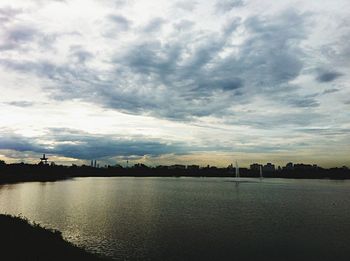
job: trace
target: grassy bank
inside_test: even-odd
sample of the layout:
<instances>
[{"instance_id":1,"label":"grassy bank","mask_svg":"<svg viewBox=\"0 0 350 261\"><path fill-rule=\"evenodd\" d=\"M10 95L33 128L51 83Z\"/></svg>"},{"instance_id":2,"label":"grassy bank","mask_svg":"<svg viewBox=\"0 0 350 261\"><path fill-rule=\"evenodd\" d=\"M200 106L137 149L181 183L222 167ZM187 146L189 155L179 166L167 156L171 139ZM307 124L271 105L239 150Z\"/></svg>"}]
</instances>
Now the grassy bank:
<instances>
[{"instance_id":1,"label":"grassy bank","mask_svg":"<svg viewBox=\"0 0 350 261\"><path fill-rule=\"evenodd\" d=\"M31 224L23 218L0 214L0 260L13 260L20 261L24 260L29 261L33 260L37 261L46 260L77 260L98 261L107 260L86 252L82 249L77 247L63 239L59 231L49 230L35 224Z\"/></svg>"}]
</instances>

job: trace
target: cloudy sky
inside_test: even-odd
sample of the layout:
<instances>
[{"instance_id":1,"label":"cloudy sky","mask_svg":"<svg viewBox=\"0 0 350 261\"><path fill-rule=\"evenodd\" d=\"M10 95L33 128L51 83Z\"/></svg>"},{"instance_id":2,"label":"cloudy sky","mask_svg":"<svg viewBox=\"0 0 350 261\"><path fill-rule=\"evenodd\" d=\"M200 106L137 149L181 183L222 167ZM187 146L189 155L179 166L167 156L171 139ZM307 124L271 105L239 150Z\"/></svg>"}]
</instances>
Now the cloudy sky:
<instances>
[{"instance_id":1,"label":"cloudy sky","mask_svg":"<svg viewBox=\"0 0 350 261\"><path fill-rule=\"evenodd\" d=\"M237 159L242 166L254 162L272 162L283 165L289 161L317 163L324 167L350 165L350 0L283 0L205 0L199 1L135 0L0 0L0 158L10 162L37 162L40 154L47 153L56 163L84 163L96 158L103 164L125 163L126 159L151 165L176 163L226 166Z\"/></svg>"}]
</instances>

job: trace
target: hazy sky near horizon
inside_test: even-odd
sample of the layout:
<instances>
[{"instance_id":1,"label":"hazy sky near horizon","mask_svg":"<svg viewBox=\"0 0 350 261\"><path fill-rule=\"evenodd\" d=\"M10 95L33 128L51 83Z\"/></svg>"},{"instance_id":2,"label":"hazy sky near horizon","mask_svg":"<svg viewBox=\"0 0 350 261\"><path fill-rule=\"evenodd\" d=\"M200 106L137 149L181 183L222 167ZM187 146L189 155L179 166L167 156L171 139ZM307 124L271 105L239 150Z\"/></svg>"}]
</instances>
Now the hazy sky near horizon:
<instances>
[{"instance_id":1,"label":"hazy sky near horizon","mask_svg":"<svg viewBox=\"0 0 350 261\"><path fill-rule=\"evenodd\" d=\"M321 1L317 0L263 0L144 1L130 0L1 0L0 8L0 158L10 162L37 162L40 154L45 153L57 163L83 163L95 159L107 164L123 163L127 160L152 164L193 163L225 166L237 159L243 166L253 162L284 164L289 161L318 163L323 166L350 165L350 42L350 0Z\"/></svg>"}]
</instances>

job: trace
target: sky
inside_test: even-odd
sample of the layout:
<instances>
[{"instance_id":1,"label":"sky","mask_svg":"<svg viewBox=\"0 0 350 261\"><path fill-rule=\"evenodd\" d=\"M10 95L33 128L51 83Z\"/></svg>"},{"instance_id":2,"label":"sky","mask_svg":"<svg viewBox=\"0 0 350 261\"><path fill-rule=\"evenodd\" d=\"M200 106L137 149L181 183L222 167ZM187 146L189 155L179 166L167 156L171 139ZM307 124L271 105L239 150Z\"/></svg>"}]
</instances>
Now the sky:
<instances>
[{"instance_id":1,"label":"sky","mask_svg":"<svg viewBox=\"0 0 350 261\"><path fill-rule=\"evenodd\" d=\"M254 162L284 165L288 162L316 163L324 167L350 165L350 0L323 1L319 0L226 0L178 1L156 0L148 1L131 0L0 0L0 159L10 162L36 163L43 152L52 160L60 164L88 164L93 158L102 164L120 164L141 162L149 165L190 164L226 166L237 160L242 167Z\"/></svg>"}]
</instances>

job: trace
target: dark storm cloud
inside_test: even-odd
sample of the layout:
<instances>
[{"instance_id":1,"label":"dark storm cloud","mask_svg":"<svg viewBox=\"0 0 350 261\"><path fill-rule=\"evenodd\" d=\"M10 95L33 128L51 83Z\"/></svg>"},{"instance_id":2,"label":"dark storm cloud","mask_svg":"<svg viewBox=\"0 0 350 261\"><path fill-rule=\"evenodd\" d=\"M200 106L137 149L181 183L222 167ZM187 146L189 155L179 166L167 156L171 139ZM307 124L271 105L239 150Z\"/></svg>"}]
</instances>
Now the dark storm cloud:
<instances>
[{"instance_id":1,"label":"dark storm cloud","mask_svg":"<svg viewBox=\"0 0 350 261\"><path fill-rule=\"evenodd\" d=\"M186 42L177 42L164 44L158 41L145 42L130 46L123 56L115 58L115 64L122 65L127 76L137 75L138 80L145 90L144 96L143 100L147 100L147 96L157 95L148 100L158 101L154 106L153 114L169 118L185 118L189 116L203 116L213 111L212 109L226 106L221 103L214 104L214 100L222 98L220 97L215 97L215 92L222 91L230 91L243 87L243 81L232 73L225 75L218 71L214 68L210 69L206 67L212 62L213 67L217 67L217 54L223 48L225 41L220 37L205 36L202 42L198 44L196 49L192 52L190 57L185 61L180 57L186 52L187 46ZM170 103L171 107L165 105Z\"/></svg>"},{"instance_id":2,"label":"dark storm cloud","mask_svg":"<svg viewBox=\"0 0 350 261\"><path fill-rule=\"evenodd\" d=\"M172 143L149 139L144 139L141 137L117 137L110 135L94 135L79 131L67 129L51 129L48 134L54 143L48 145L41 142L46 139L44 137L28 138L16 134L6 133L2 133L0 136L0 149L5 150L25 151L37 153L47 153L79 159L87 159L120 156L146 156L144 155L157 156L170 153L179 154L184 154L187 147L180 143Z\"/></svg>"},{"instance_id":3,"label":"dark storm cloud","mask_svg":"<svg viewBox=\"0 0 350 261\"><path fill-rule=\"evenodd\" d=\"M119 137L111 135L99 135L89 134L82 131L59 128L54 129L50 129L45 136L32 137L30 138L8 132L2 132L0 135L0 150L7 150L6 155L9 157L14 150L15 157L18 158L18 152L22 152L39 154L43 153L83 160L98 159L108 159L116 157L140 159L144 156L153 157L157 157L168 154L179 155L189 155L200 152L213 152L217 151L228 152L270 152L287 151L295 148L298 144L281 145L277 144L273 145L267 144L258 144L246 146L243 141L242 145L237 144L234 148L226 144L222 145L205 144L201 146L192 146L179 142L169 142L139 137ZM49 135L50 141L46 140Z\"/></svg>"},{"instance_id":4,"label":"dark storm cloud","mask_svg":"<svg viewBox=\"0 0 350 261\"><path fill-rule=\"evenodd\" d=\"M28 138L24 138L23 136L9 133L3 133L3 131L0 135L0 149L5 150L13 150L22 152L27 151L31 151L36 152L41 149L40 145L38 145L32 142L32 140Z\"/></svg>"},{"instance_id":5,"label":"dark storm cloud","mask_svg":"<svg viewBox=\"0 0 350 261\"><path fill-rule=\"evenodd\" d=\"M82 159L86 159L108 157L128 155L132 155L141 156L148 155L157 156L163 154L174 153L180 149L173 145L162 144L156 141L123 140L115 140L110 138L94 137L84 137L84 136L74 140L74 142L78 142L80 144L66 144L64 143L56 145L54 149L50 151L52 153L74 158ZM70 140L67 137L66 140Z\"/></svg>"},{"instance_id":6,"label":"dark storm cloud","mask_svg":"<svg viewBox=\"0 0 350 261\"><path fill-rule=\"evenodd\" d=\"M319 74L316 79L319 82L324 83L331 82L335 80L341 76L342 76L342 74L338 72L332 71L326 71L319 73Z\"/></svg>"},{"instance_id":7,"label":"dark storm cloud","mask_svg":"<svg viewBox=\"0 0 350 261\"><path fill-rule=\"evenodd\" d=\"M208 79L207 81L201 81L197 88L192 90L193 91L197 94L206 95L210 96L212 91L216 89L218 89L224 91L232 91L241 88L244 84L243 80L237 77L238 78L231 77L227 79L221 78L217 78L213 77L212 79Z\"/></svg>"},{"instance_id":8,"label":"dark storm cloud","mask_svg":"<svg viewBox=\"0 0 350 261\"><path fill-rule=\"evenodd\" d=\"M303 51L299 45L302 40L306 38L307 32L305 22L308 16L307 14L300 14L292 9L286 11L273 19L264 17L254 17L250 18L245 21L245 26L252 36L242 45L241 61L247 72L252 72L258 76L253 78L259 86L270 86L278 88L281 84L286 83L296 78L300 73L303 67L302 57Z\"/></svg>"},{"instance_id":9,"label":"dark storm cloud","mask_svg":"<svg viewBox=\"0 0 350 261\"><path fill-rule=\"evenodd\" d=\"M12 60L0 59L0 63L3 67L25 73L33 73L41 77L57 82L61 88L65 91L69 91L73 94L77 94L81 91L84 86L85 80L84 76L88 77L86 79L91 81L90 85L93 80L95 76L91 75L87 76L87 73L92 73L91 71L87 71L84 67L74 66L74 64L61 66L54 64L47 60L37 61L38 62L16 61ZM80 89L76 88L79 83ZM47 91L51 88L47 87Z\"/></svg>"},{"instance_id":10,"label":"dark storm cloud","mask_svg":"<svg viewBox=\"0 0 350 261\"><path fill-rule=\"evenodd\" d=\"M307 15L298 13L291 9L279 15L270 17L251 17L243 21L239 19L229 19L221 32L198 31L191 27L186 31L177 32L172 38L160 40L156 37L143 39L144 36L132 42L121 51L116 52L111 62L112 69L100 77L100 73L84 65L83 62L91 58L91 54L82 48L71 49L71 63L56 65L48 61L27 62L1 59L0 65L22 72L33 73L51 80L55 83L55 88L49 89L53 98L60 99L80 98L107 107L130 113L146 114L174 120L184 120L211 115L226 115L231 113L228 109L235 104L249 103L255 95L265 95L267 99L275 99L274 93L284 93L288 88L284 87L299 75L303 67L303 52L299 45L307 34L305 22ZM242 44L233 46L230 40L239 27L250 32ZM292 101L286 98L289 103L297 106L306 107L316 106L317 102L296 95ZM124 17L115 15L108 18L121 25L125 30L130 27L130 22ZM149 29L155 32L160 29L161 20L157 20ZM279 95L283 99L288 96ZM74 60L82 61L77 64Z\"/></svg>"}]
</instances>

